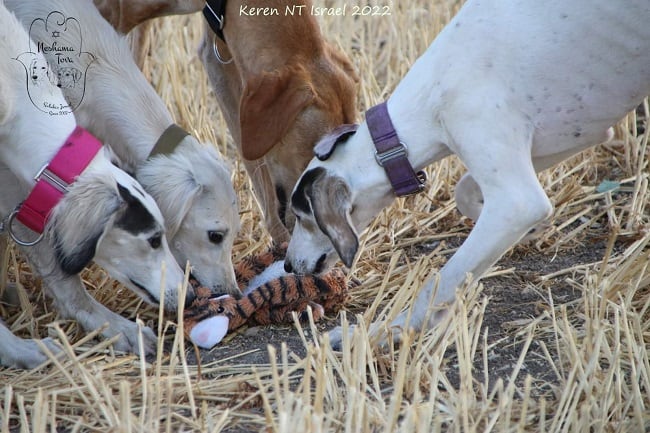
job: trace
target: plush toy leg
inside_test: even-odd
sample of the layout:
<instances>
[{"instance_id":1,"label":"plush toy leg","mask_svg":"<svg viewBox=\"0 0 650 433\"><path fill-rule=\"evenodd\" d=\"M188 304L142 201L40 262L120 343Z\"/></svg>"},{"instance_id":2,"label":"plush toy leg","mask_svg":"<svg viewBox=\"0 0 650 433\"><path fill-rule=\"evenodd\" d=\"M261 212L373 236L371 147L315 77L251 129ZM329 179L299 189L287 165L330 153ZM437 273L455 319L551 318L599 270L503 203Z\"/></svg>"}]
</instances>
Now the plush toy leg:
<instances>
[{"instance_id":1,"label":"plush toy leg","mask_svg":"<svg viewBox=\"0 0 650 433\"><path fill-rule=\"evenodd\" d=\"M189 334L189 337L192 342L198 346L205 349L209 349L220 342L228 332L228 327L229 321L228 317L222 316L214 316L197 323L191 330Z\"/></svg>"}]
</instances>

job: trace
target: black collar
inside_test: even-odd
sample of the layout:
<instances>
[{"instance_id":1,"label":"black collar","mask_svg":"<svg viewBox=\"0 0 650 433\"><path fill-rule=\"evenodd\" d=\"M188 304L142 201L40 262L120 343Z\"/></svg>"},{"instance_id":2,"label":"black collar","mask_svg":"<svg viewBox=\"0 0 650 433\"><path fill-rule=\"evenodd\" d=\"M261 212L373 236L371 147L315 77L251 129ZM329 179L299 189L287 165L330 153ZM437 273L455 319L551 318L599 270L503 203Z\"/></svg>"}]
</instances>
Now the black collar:
<instances>
[{"instance_id":1,"label":"black collar","mask_svg":"<svg viewBox=\"0 0 650 433\"><path fill-rule=\"evenodd\" d=\"M209 25L218 37L225 42L223 30L225 23L226 0L206 0L206 5L202 12Z\"/></svg>"}]
</instances>

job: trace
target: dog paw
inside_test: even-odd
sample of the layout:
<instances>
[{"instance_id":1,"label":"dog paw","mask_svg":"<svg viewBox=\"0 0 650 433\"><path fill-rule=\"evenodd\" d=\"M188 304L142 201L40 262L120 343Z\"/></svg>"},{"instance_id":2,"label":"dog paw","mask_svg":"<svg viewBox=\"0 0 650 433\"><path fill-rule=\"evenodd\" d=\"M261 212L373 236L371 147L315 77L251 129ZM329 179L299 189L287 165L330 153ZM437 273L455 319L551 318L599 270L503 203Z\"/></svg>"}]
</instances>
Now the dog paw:
<instances>
[{"instance_id":1,"label":"dog paw","mask_svg":"<svg viewBox=\"0 0 650 433\"><path fill-rule=\"evenodd\" d=\"M37 340L29 339L17 339L15 345L10 353L4 353L0 354L0 365L11 368L26 369L33 369L44 363L50 359L42 350ZM61 348L50 338L46 338L39 341L54 355L61 353Z\"/></svg>"},{"instance_id":2,"label":"dog paw","mask_svg":"<svg viewBox=\"0 0 650 433\"><path fill-rule=\"evenodd\" d=\"M342 351L342 345L344 332L342 327L339 326L334 328L330 331L328 333L329 340L331 348L335 351ZM348 329L348 336L352 335L354 328L352 324Z\"/></svg>"},{"instance_id":3,"label":"dog paw","mask_svg":"<svg viewBox=\"0 0 650 433\"><path fill-rule=\"evenodd\" d=\"M145 356L155 354L157 343L157 338L152 329L146 326L139 327L136 323L126 320L127 323L120 326L110 326L102 335L106 338L111 338L119 334L119 338L113 343L113 348L117 351L136 354L140 354L140 345L138 335L141 328L144 353Z\"/></svg>"}]
</instances>

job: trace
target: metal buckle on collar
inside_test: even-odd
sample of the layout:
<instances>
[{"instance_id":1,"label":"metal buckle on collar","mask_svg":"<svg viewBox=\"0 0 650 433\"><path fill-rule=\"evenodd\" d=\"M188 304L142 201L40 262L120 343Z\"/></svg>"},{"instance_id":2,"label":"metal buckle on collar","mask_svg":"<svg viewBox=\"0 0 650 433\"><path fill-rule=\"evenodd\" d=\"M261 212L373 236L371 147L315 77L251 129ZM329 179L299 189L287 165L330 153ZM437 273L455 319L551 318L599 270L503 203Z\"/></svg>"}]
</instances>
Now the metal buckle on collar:
<instances>
[{"instance_id":1,"label":"metal buckle on collar","mask_svg":"<svg viewBox=\"0 0 650 433\"><path fill-rule=\"evenodd\" d=\"M35 182L42 180L46 181L60 192L64 194L68 191L69 184L64 181L58 176L50 170L48 168L49 163L46 163L37 173L33 178Z\"/></svg>"},{"instance_id":2,"label":"metal buckle on collar","mask_svg":"<svg viewBox=\"0 0 650 433\"><path fill-rule=\"evenodd\" d=\"M20 206L17 206L8 217L6 221L2 225L2 230L6 230L12 239L15 243L21 246L30 247L35 245L39 243L44 237L44 233L40 233L38 237L34 240L30 241L25 241L19 238L17 234L14 231L13 227L13 223L20 210Z\"/></svg>"},{"instance_id":3,"label":"metal buckle on collar","mask_svg":"<svg viewBox=\"0 0 650 433\"><path fill-rule=\"evenodd\" d=\"M383 167L385 162L398 157L408 157L408 148L405 143L400 141L398 146L389 149L381 153L375 150L375 158L378 164Z\"/></svg>"}]
</instances>

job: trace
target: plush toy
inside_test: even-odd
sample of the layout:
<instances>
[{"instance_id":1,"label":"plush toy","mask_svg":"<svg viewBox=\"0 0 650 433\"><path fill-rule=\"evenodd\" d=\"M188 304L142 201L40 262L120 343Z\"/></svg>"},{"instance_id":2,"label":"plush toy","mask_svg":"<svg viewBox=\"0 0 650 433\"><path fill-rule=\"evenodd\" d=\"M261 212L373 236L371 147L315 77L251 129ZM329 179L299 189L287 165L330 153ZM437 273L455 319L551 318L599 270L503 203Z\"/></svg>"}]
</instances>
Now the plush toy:
<instances>
[{"instance_id":1,"label":"plush toy","mask_svg":"<svg viewBox=\"0 0 650 433\"><path fill-rule=\"evenodd\" d=\"M197 298L189 308L185 309L184 326L186 336L196 345L203 348L211 348L222 340L227 333L247 323L253 325L266 325L274 323L292 323L292 312L299 312L299 319L304 320L308 317L306 313L307 306L311 306L314 320L320 320L326 312L337 312L349 299L347 278L341 269L335 269L321 276L298 276L285 273L283 259L286 253L286 244L272 247L264 253L248 257L234 267L237 281L245 296L238 299L228 294L212 298L209 289L202 287L196 288Z\"/></svg>"}]
</instances>

